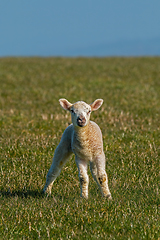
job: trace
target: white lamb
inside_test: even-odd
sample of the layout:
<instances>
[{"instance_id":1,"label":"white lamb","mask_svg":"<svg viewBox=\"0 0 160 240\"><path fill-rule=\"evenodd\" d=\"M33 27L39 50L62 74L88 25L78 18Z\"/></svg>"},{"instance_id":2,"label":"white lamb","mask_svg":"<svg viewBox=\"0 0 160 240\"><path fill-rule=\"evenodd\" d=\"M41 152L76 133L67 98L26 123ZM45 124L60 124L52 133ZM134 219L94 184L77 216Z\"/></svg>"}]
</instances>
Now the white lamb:
<instances>
[{"instance_id":1,"label":"white lamb","mask_svg":"<svg viewBox=\"0 0 160 240\"><path fill-rule=\"evenodd\" d=\"M97 183L101 191L102 196L112 199L110 191L109 191L107 175L105 169L105 156L103 150L103 145L102 134L100 129L98 125L94 122L90 121L90 117L91 111L95 111L102 105L103 101L102 99L96 99L93 103L89 105L83 101L79 101L73 104L72 104L65 99L60 99L59 101L62 108L66 110L70 111L72 119L72 124L68 126L65 130L63 134L60 142L58 146L55 151L52 164L47 175L46 182L43 192L46 193L51 194L51 190L53 183L59 174L62 168L72 153L76 154L75 155L75 160L78 168L81 191L81 196L87 199L88 197L88 190L89 178L87 172L88 161L90 163L90 168L92 175L94 179Z\"/></svg>"}]
</instances>

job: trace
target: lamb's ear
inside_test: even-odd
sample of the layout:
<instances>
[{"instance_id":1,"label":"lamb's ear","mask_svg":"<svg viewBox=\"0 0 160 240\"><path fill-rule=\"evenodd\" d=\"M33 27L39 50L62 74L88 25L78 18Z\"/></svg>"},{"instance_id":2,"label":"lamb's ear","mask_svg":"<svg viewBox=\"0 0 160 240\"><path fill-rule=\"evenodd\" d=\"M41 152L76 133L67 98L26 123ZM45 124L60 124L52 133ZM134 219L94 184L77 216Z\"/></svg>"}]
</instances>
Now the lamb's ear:
<instances>
[{"instance_id":1,"label":"lamb's ear","mask_svg":"<svg viewBox=\"0 0 160 240\"><path fill-rule=\"evenodd\" d=\"M70 102L65 99L59 99L59 102L62 108L66 110L70 110L70 108L72 105Z\"/></svg>"},{"instance_id":2,"label":"lamb's ear","mask_svg":"<svg viewBox=\"0 0 160 240\"><path fill-rule=\"evenodd\" d=\"M100 108L103 103L103 99L99 99L95 100L91 105L90 104L92 111L98 110L96 109Z\"/></svg>"}]
</instances>

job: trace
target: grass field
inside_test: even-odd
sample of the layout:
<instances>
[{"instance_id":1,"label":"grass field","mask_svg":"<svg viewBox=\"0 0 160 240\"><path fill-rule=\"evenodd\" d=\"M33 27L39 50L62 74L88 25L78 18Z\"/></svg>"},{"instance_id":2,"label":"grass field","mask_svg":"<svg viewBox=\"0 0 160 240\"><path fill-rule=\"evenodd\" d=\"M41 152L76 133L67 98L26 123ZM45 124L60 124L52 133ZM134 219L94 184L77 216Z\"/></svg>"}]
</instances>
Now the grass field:
<instances>
[{"instance_id":1,"label":"grass field","mask_svg":"<svg viewBox=\"0 0 160 240\"><path fill-rule=\"evenodd\" d=\"M158 183L160 152L160 58L79 58L75 59L59 58L0 58L0 65L0 205L0 239L111 239L133 239L137 240L144 239L160 239L158 207L160 205L158 193ZM64 130L71 122L69 113L65 112L59 105L58 98L66 98L71 102L82 100L91 103L97 98L104 98L104 103L100 109L91 115L91 119L99 125L103 133L104 147L107 162L106 169L109 180L109 185L113 199L112 203L102 197L89 171L89 201L80 198L80 191L77 168L73 156L64 167L62 172L53 185L52 196L47 198L41 194L45 183L46 175L50 167L54 151L60 140Z\"/></svg>"}]
</instances>

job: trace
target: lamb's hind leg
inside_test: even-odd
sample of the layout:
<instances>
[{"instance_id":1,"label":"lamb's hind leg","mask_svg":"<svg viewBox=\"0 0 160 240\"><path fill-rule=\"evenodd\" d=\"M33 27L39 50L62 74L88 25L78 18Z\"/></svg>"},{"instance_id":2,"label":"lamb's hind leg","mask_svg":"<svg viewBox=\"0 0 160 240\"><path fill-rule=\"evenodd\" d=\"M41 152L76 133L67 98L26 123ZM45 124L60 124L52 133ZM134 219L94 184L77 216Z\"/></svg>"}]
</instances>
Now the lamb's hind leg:
<instances>
[{"instance_id":1,"label":"lamb's hind leg","mask_svg":"<svg viewBox=\"0 0 160 240\"><path fill-rule=\"evenodd\" d=\"M62 168L68 159L72 152L66 148L64 144L60 142L60 143L56 149L55 152L53 159L52 164L49 170L46 178L46 182L45 186L43 190L44 193L51 194L51 191L53 183L57 177L60 173Z\"/></svg>"},{"instance_id":2,"label":"lamb's hind leg","mask_svg":"<svg viewBox=\"0 0 160 240\"><path fill-rule=\"evenodd\" d=\"M90 168L92 176L96 183L99 185L99 182L97 176L97 168L95 162L90 162Z\"/></svg>"},{"instance_id":3,"label":"lamb's hind leg","mask_svg":"<svg viewBox=\"0 0 160 240\"><path fill-rule=\"evenodd\" d=\"M79 177L81 190L81 196L84 198L88 199L88 192L89 178L87 172L87 162L84 161L76 158L76 162L78 169L79 173Z\"/></svg>"},{"instance_id":4,"label":"lamb's hind leg","mask_svg":"<svg viewBox=\"0 0 160 240\"><path fill-rule=\"evenodd\" d=\"M107 174L105 170L105 156L101 156L101 157L97 159L96 163L97 169L97 176L99 185L102 195L102 196L106 197L111 200L112 199L110 191L108 185L108 179Z\"/></svg>"}]
</instances>

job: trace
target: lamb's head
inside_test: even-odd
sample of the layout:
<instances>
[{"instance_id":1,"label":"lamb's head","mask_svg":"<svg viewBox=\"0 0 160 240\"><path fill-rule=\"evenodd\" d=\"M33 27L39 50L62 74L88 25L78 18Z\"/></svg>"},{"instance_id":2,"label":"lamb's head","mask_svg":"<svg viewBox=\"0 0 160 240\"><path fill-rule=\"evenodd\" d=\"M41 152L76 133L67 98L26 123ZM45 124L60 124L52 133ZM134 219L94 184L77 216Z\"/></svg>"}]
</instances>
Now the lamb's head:
<instances>
[{"instance_id":1,"label":"lamb's head","mask_svg":"<svg viewBox=\"0 0 160 240\"><path fill-rule=\"evenodd\" d=\"M85 127L89 122L91 112L96 110L102 105L103 101L102 99L98 99L96 100L91 104L90 105L82 101L79 101L73 104L69 102L65 99L59 99L60 104L62 108L71 112L72 122L74 126L83 127Z\"/></svg>"}]
</instances>

